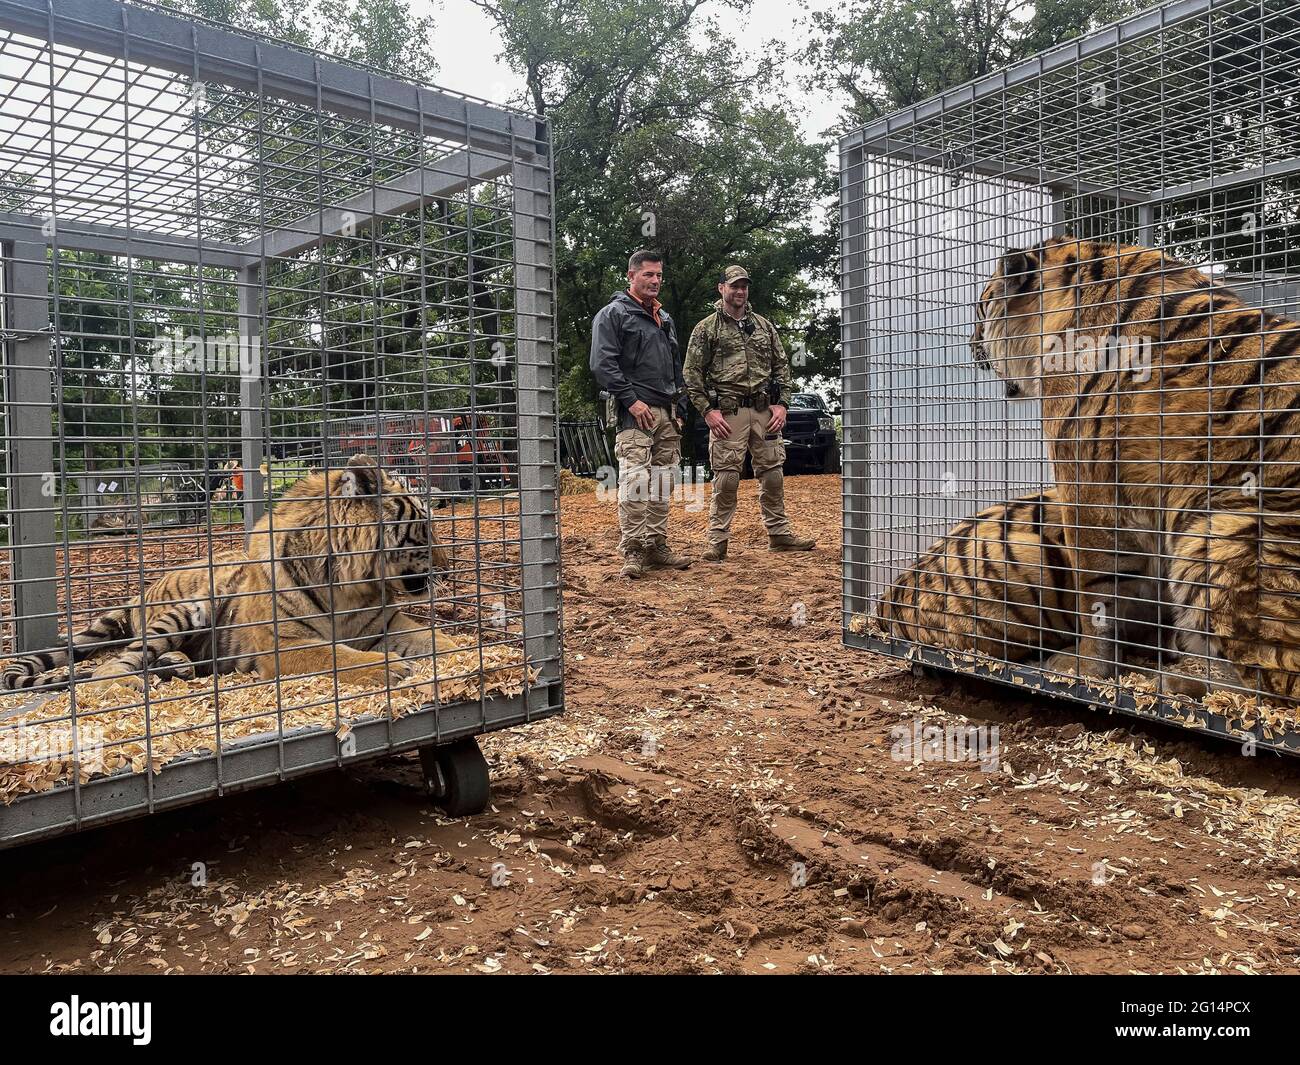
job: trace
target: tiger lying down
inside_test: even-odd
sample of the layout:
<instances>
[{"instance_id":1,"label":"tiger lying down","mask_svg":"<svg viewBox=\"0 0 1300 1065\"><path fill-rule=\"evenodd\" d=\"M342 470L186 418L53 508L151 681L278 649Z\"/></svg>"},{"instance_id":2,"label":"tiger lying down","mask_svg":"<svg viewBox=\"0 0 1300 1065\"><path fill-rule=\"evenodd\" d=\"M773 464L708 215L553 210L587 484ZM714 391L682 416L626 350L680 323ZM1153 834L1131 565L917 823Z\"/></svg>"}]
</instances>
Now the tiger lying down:
<instances>
[{"instance_id":1,"label":"tiger lying down","mask_svg":"<svg viewBox=\"0 0 1300 1065\"><path fill-rule=\"evenodd\" d=\"M1058 668L1059 654L1076 650L1080 622L1075 610L1075 585L1065 552L1062 512L1055 492L1051 490L990 507L958 523L898 578L877 609L878 626L889 636L941 649L980 653L1009 662L1035 662L1049 655L1046 668ZM1114 597L1120 616L1115 626L1128 661L1156 655L1162 639L1154 582L1139 576L1120 578ZM1094 614L1084 614L1083 625L1092 625Z\"/></svg>"},{"instance_id":2,"label":"tiger lying down","mask_svg":"<svg viewBox=\"0 0 1300 1065\"><path fill-rule=\"evenodd\" d=\"M448 567L448 554L434 542L426 504L364 454L353 456L344 468L311 474L295 483L251 531L247 551L225 552L172 571L149 585L141 602L105 612L71 639L74 662L114 646L122 649L93 672L92 684L126 683L142 689L147 675L160 679L215 672L254 671L263 678L337 670L341 682L382 686L411 672L401 658L432 654L433 628L406 615L394 601L426 593L432 576ZM0 671L0 689L66 687L69 650L66 646L17 658Z\"/></svg>"}]
</instances>

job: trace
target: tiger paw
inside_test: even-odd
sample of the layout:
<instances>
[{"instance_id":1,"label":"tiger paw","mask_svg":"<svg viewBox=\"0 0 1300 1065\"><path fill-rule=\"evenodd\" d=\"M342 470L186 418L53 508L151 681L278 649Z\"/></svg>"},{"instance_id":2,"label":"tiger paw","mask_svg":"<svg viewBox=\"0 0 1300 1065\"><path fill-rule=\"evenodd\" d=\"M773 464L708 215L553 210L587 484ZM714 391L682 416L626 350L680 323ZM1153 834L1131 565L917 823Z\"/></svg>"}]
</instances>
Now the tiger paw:
<instances>
[{"instance_id":1,"label":"tiger paw","mask_svg":"<svg viewBox=\"0 0 1300 1065\"><path fill-rule=\"evenodd\" d=\"M376 663L348 668L340 666L338 673L341 682L376 689L381 689L398 683L411 675L412 670L410 664L393 655L376 655Z\"/></svg>"},{"instance_id":2,"label":"tiger paw","mask_svg":"<svg viewBox=\"0 0 1300 1065\"><path fill-rule=\"evenodd\" d=\"M1116 663L1101 661L1070 652L1058 652L1047 659L1042 668L1046 672L1063 674L1068 677L1088 678L1114 680L1119 676L1119 668Z\"/></svg>"},{"instance_id":3,"label":"tiger paw","mask_svg":"<svg viewBox=\"0 0 1300 1065\"><path fill-rule=\"evenodd\" d=\"M1258 681L1244 682L1242 670L1225 660L1208 659L1198 655L1186 654L1167 665L1162 676L1161 689L1163 694L1200 699L1217 690L1265 689L1265 685ZM1247 667L1245 675L1250 678L1254 671Z\"/></svg>"},{"instance_id":4,"label":"tiger paw","mask_svg":"<svg viewBox=\"0 0 1300 1065\"><path fill-rule=\"evenodd\" d=\"M387 657L386 665L389 675L396 680L406 679L413 674L413 664L390 652Z\"/></svg>"},{"instance_id":5,"label":"tiger paw","mask_svg":"<svg viewBox=\"0 0 1300 1065\"><path fill-rule=\"evenodd\" d=\"M191 679L195 674L195 670L192 660L184 653L180 651L169 651L158 656L150 672L162 679L170 678Z\"/></svg>"},{"instance_id":6,"label":"tiger paw","mask_svg":"<svg viewBox=\"0 0 1300 1065\"><path fill-rule=\"evenodd\" d=\"M1201 700L1210 690L1209 684L1202 678L1179 673L1167 672L1162 674L1160 684L1161 695L1175 697L1184 697ZM1176 669L1178 663L1174 663L1171 668Z\"/></svg>"}]
</instances>

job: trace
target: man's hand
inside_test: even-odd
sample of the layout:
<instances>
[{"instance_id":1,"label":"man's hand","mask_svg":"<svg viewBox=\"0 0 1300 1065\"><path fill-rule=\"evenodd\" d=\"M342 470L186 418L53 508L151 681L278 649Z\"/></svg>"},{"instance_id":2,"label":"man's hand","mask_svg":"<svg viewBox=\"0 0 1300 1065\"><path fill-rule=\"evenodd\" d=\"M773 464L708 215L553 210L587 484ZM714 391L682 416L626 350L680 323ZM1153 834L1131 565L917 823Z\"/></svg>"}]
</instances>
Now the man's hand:
<instances>
[{"instance_id":1,"label":"man's hand","mask_svg":"<svg viewBox=\"0 0 1300 1065\"><path fill-rule=\"evenodd\" d=\"M721 411L716 409L710 409L705 416L705 420L713 435L719 439L727 439L731 434L731 429Z\"/></svg>"},{"instance_id":2,"label":"man's hand","mask_svg":"<svg viewBox=\"0 0 1300 1065\"><path fill-rule=\"evenodd\" d=\"M636 400L628 409L638 426L641 430L649 431L653 429L655 422L654 414L651 408L642 401Z\"/></svg>"},{"instance_id":3,"label":"man's hand","mask_svg":"<svg viewBox=\"0 0 1300 1065\"><path fill-rule=\"evenodd\" d=\"M771 418L767 430L769 432L778 432L784 427L787 417L787 407L777 404L770 405Z\"/></svg>"}]
</instances>

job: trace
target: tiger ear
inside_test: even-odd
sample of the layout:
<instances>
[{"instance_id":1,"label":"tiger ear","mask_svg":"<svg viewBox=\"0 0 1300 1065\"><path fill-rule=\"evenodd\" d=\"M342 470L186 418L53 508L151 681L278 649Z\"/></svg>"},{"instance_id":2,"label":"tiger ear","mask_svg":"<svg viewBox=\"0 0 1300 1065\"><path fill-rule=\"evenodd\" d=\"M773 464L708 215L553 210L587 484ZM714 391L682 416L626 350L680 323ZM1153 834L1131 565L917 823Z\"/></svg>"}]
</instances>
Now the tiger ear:
<instances>
[{"instance_id":1,"label":"tiger ear","mask_svg":"<svg viewBox=\"0 0 1300 1065\"><path fill-rule=\"evenodd\" d=\"M1001 261L1001 273L1008 291L1015 292L1034 287L1031 276L1039 270L1040 262L1036 254L1029 249L1006 249Z\"/></svg>"},{"instance_id":2,"label":"tiger ear","mask_svg":"<svg viewBox=\"0 0 1300 1065\"><path fill-rule=\"evenodd\" d=\"M373 496L378 493L380 472L375 460L368 455L358 454L351 457L340 479L340 495L351 498Z\"/></svg>"}]
</instances>

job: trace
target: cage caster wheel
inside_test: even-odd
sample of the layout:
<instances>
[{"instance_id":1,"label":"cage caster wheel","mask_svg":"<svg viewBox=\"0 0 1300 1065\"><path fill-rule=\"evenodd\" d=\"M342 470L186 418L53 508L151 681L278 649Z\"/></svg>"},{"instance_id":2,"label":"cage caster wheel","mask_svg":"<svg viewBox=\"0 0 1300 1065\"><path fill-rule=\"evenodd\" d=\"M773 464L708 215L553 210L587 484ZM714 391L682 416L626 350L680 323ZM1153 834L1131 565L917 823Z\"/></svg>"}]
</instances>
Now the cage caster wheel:
<instances>
[{"instance_id":1,"label":"cage caster wheel","mask_svg":"<svg viewBox=\"0 0 1300 1065\"><path fill-rule=\"evenodd\" d=\"M490 794L490 778L486 760L473 737L467 737L443 746L428 746L420 748L420 756L427 794L451 817L460 817L480 813L487 807Z\"/></svg>"}]
</instances>

